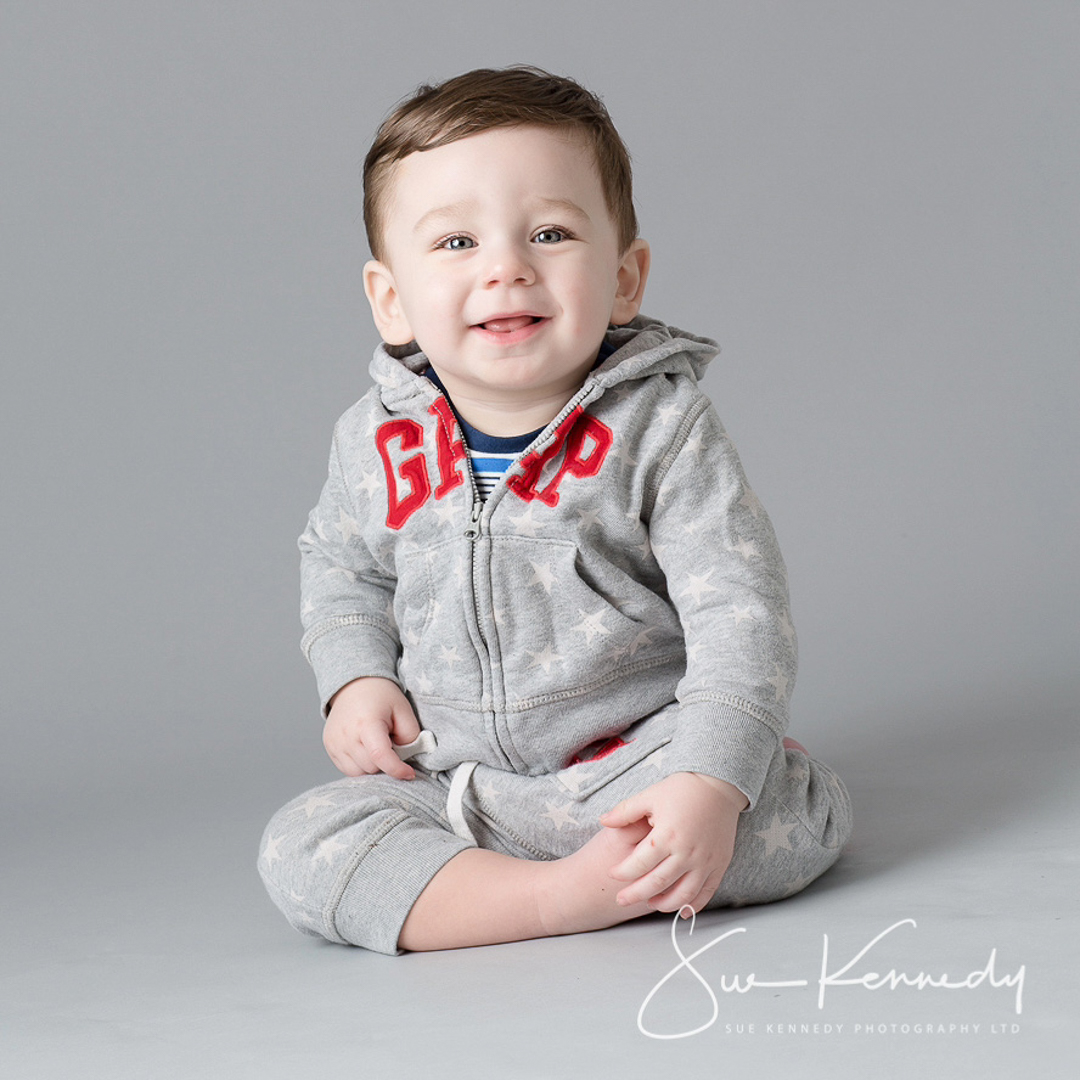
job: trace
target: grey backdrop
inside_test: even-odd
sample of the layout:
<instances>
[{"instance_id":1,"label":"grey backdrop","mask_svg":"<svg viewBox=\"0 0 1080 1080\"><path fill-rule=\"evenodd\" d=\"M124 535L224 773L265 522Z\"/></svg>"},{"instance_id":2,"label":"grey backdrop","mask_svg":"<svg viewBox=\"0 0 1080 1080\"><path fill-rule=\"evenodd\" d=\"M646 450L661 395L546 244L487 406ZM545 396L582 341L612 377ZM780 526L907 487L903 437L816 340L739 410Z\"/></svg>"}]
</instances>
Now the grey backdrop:
<instances>
[{"instance_id":1,"label":"grey backdrop","mask_svg":"<svg viewBox=\"0 0 1080 1080\"><path fill-rule=\"evenodd\" d=\"M677 1066L702 1077L739 1062L885 1075L949 1055L953 1074L1055 1063L1079 1002L1068 975L1077 962L1076 796L1078 286L1080 282L1080 4L1053 0L609 3L94 2L6 2L0 15L0 306L3 336L4 620L0 631L4 848L0 1046L17 1076L181 1076L424 1075L404 1054L446 1052L450 1076L575 1077ZM770 935L852 931L852 945L904 916L918 916L925 943L901 961L967 973L996 945L1002 969L1028 964L1023 1030L994 1040L990 1022L1017 1019L987 992L862 994L878 1020L970 1016L988 1029L970 1037L723 1035L657 1043L635 1030L635 1009L673 955L659 920L602 935L391 961L295 938L262 895L252 865L261 824L288 797L334 774L323 753L313 683L298 649L296 538L321 486L332 421L365 390L375 334L362 296L359 164L381 116L419 82L518 61L575 76L602 94L635 158L637 204L655 259L645 310L723 344L706 383L775 522L789 567L802 656L793 733L840 767L856 798L858 834L831 881L791 904L754 912L762 944L750 962L775 969ZM802 1019L801 1005L784 999L740 1018ZM652 965L628 977L623 944ZM687 985L686 1016L701 1010L700 992Z\"/></svg>"}]
</instances>

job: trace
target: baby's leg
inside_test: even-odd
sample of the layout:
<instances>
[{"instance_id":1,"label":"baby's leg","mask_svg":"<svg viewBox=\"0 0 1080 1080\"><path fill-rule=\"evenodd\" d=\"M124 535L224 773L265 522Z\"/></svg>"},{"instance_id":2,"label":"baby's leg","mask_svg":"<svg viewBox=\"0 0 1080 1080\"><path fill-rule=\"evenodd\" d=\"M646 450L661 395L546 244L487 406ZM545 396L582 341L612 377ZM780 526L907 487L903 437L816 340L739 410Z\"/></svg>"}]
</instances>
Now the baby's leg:
<instances>
[{"instance_id":1,"label":"baby's leg","mask_svg":"<svg viewBox=\"0 0 1080 1080\"><path fill-rule=\"evenodd\" d=\"M732 861L708 908L766 902L786 898L802 890L835 862L851 833L851 805L847 790L829 767L811 758L800 744L787 739L774 756L757 804L741 816Z\"/></svg>"},{"instance_id":2,"label":"baby's leg","mask_svg":"<svg viewBox=\"0 0 1080 1080\"><path fill-rule=\"evenodd\" d=\"M293 926L306 933L383 952L452 948L599 929L649 912L647 906L620 907L614 897L623 884L612 879L607 871L625 858L648 829L600 830L595 822L585 831L567 829L564 816L549 820L519 798L511 828L503 830L492 816L478 816L477 793L470 794L468 818L484 848L474 847L451 831L446 812L448 782L418 770L416 780L400 781L381 775L339 780L295 798L271 820L263 839L258 866L271 897ZM532 788L547 781L504 774L499 782L505 788Z\"/></svg>"},{"instance_id":3,"label":"baby's leg","mask_svg":"<svg viewBox=\"0 0 1080 1080\"><path fill-rule=\"evenodd\" d=\"M472 946L597 930L652 912L646 904L622 907L614 899L624 884L611 878L609 870L627 857L650 829L644 822L621 830L601 829L576 852L555 861L533 861L479 848L461 852L434 876L409 913L398 941L402 948L418 951Z\"/></svg>"},{"instance_id":4,"label":"baby's leg","mask_svg":"<svg viewBox=\"0 0 1080 1080\"><path fill-rule=\"evenodd\" d=\"M282 808L266 826L257 866L270 895L292 925L301 932L386 953L395 953L401 924L416 898L446 862L472 845L452 833L445 816L446 788L418 769L416 779L404 782L381 774L339 780L305 793Z\"/></svg>"}]
</instances>

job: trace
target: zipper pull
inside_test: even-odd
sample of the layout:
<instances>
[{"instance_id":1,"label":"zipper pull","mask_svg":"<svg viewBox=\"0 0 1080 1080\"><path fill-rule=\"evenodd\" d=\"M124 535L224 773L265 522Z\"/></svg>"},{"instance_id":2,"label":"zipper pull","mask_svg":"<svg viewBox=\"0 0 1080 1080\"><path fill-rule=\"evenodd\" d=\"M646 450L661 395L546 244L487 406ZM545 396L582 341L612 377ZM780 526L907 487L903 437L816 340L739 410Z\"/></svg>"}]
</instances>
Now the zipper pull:
<instances>
[{"instance_id":1,"label":"zipper pull","mask_svg":"<svg viewBox=\"0 0 1080 1080\"><path fill-rule=\"evenodd\" d=\"M479 522L483 509L483 503L478 500L474 503L471 514L469 526L464 534L466 538L473 540L477 539L480 534Z\"/></svg>"}]
</instances>

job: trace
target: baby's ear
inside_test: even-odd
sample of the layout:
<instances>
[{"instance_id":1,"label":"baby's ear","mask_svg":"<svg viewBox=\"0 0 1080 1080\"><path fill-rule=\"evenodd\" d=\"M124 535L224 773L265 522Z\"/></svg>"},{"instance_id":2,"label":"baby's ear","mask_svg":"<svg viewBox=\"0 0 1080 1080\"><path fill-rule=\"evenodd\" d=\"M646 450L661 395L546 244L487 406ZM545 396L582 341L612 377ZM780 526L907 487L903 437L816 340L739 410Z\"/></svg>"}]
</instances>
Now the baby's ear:
<instances>
[{"instance_id":1,"label":"baby's ear","mask_svg":"<svg viewBox=\"0 0 1080 1080\"><path fill-rule=\"evenodd\" d=\"M366 263L363 270L364 289L371 308L373 319L383 340L389 345L405 345L412 341L414 337L401 305L400 298L392 272L386 264L372 259Z\"/></svg>"},{"instance_id":2,"label":"baby's ear","mask_svg":"<svg viewBox=\"0 0 1080 1080\"><path fill-rule=\"evenodd\" d=\"M647 241L637 237L623 255L617 274L617 291L614 299L610 324L618 326L627 324L637 315L640 309L651 260L651 254Z\"/></svg>"}]
</instances>

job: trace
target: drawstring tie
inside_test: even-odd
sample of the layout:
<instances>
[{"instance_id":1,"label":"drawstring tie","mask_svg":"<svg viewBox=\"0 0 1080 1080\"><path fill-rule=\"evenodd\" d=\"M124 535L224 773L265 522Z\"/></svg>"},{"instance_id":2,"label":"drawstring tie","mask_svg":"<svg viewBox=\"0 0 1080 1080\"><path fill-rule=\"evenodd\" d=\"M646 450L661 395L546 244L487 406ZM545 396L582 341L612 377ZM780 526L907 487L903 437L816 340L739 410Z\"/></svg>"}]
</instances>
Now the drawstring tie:
<instances>
[{"instance_id":1,"label":"drawstring tie","mask_svg":"<svg viewBox=\"0 0 1080 1080\"><path fill-rule=\"evenodd\" d=\"M466 761L458 765L454 771L447 799L447 813L454 833L474 846L478 846L475 837L464 818L463 805L464 796L473 773L479 762L475 761Z\"/></svg>"},{"instance_id":2,"label":"drawstring tie","mask_svg":"<svg viewBox=\"0 0 1080 1080\"><path fill-rule=\"evenodd\" d=\"M478 765L478 761L464 761L455 768L447 797L447 816L455 834L474 846L478 846L474 835L465 820L463 803L473 772ZM432 733L426 729L421 731L419 737L409 744L394 746L395 752L403 762L418 754L428 752L436 748L436 741Z\"/></svg>"}]
</instances>

